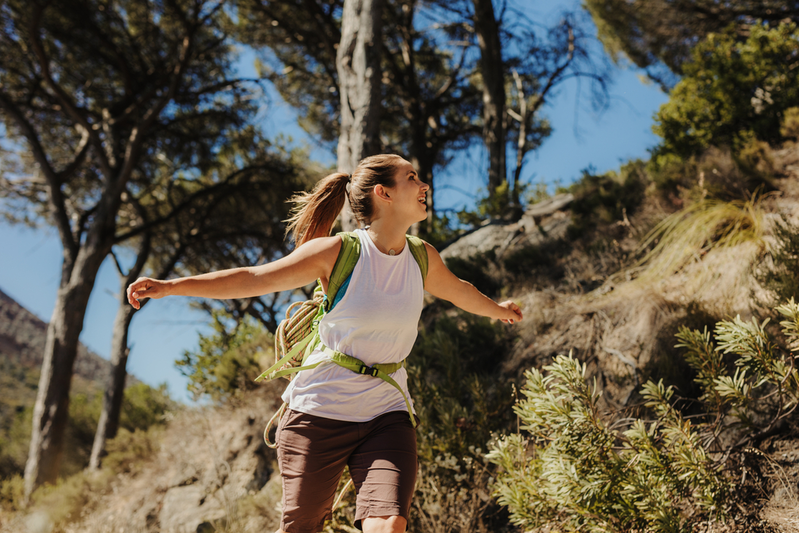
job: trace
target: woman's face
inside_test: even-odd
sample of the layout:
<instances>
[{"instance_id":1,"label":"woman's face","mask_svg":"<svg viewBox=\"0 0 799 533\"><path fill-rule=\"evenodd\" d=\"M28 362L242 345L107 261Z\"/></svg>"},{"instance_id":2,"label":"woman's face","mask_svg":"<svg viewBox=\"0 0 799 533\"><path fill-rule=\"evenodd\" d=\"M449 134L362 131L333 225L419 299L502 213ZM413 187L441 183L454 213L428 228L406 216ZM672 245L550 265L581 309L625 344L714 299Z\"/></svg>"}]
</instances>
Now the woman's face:
<instances>
[{"instance_id":1,"label":"woman's face","mask_svg":"<svg viewBox=\"0 0 799 533\"><path fill-rule=\"evenodd\" d=\"M428 185L420 181L417 172L409 162L402 160L398 167L394 176L394 186L386 189L387 193L392 200L394 207L399 213L406 214L413 223L427 219L427 207L426 194L429 189Z\"/></svg>"}]
</instances>

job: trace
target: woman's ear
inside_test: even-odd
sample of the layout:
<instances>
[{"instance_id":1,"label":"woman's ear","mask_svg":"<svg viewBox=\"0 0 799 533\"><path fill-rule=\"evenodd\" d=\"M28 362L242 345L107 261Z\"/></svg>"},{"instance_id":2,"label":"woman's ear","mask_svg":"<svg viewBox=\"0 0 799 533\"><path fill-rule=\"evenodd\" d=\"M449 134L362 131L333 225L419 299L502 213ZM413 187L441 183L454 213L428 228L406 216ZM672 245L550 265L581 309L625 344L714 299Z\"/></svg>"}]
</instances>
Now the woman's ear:
<instances>
[{"instance_id":1,"label":"woman's ear","mask_svg":"<svg viewBox=\"0 0 799 533\"><path fill-rule=\"evenodd\" d=\"M378 198L384 201L390 202L391 200L390 196L386 188L382 185L378 184L373 189L375 193Z\"/></svg>"}]
</instances>

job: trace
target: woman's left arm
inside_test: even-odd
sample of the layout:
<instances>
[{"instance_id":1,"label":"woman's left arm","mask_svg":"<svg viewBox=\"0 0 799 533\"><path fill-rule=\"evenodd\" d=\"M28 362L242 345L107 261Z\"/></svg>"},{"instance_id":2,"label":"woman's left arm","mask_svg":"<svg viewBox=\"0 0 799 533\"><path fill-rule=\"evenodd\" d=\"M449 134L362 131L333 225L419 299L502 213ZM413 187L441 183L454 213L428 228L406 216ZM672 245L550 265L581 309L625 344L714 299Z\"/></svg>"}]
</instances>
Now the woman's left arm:
<instances>
[{"instance_id":1,"label":"woman's left arm","mask_svg":"<svg viewBox=\"0 0 799 533\"><path fill-rule=\"evenodd\" d=\"M425 287L428 292L437 297L448 301L466 311L479 315L501 320L507 323L523 320L522 312L518 305L509 300L498 304L483 294L470 283L460 279L451 272L444 263L439 253L430 244L425 243L428 254L428 272Z\"/></svg>"}]
</instances>

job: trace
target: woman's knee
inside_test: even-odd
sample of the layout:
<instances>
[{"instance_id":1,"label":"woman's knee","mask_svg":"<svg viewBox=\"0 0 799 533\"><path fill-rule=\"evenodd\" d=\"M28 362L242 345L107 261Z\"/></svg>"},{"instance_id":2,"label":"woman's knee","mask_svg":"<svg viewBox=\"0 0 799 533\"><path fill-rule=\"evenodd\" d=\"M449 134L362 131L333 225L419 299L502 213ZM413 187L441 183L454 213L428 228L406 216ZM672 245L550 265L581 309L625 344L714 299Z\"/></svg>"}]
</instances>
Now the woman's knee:
<instances>
[{"instance_id":1,"label":"woman's knee","mask_svg":"<svg viewBox=\"0 0 799 533\"><path fill-rule=\"evenodd\" d=\"M363 533L404 533L407 527L407 523L406 519L400 516L389 516L385 517L370 517L366 518L362 521Z\"/></svg>"}]
</instances>

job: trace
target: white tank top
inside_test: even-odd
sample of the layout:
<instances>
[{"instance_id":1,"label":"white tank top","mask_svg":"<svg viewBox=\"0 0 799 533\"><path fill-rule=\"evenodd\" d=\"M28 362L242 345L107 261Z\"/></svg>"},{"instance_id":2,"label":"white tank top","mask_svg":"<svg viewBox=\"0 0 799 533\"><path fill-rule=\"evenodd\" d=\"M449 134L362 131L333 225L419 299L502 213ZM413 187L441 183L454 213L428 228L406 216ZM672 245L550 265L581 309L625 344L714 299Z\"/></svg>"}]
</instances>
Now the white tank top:
<instances>
[{"instance_id":1,"label":"white tank top","mask_svg":"<svg viewBox=\"0 0 799 533\"><path fill-rule=\"evenodd\" d=\"M400 362L408 356L415 341L423 304L424 291L421 271L406 242L401 252L394 256L385 255L377 249L366 231L358 229L356 233L361 241L361 253L344 296L322 320L319 327L321 340L326 346L359 359L368 365ZM316 350L309 355L306 364L329 360L314 369L299 372L286 389L282 397L293 410L322 417L354 422L364 422L391 411L408 411L404 399L395 387L376 377L357 374L332 362L323 352ZM409 398L406 369L402 368L391 375Z\"/></svg>"}]
</instances>

